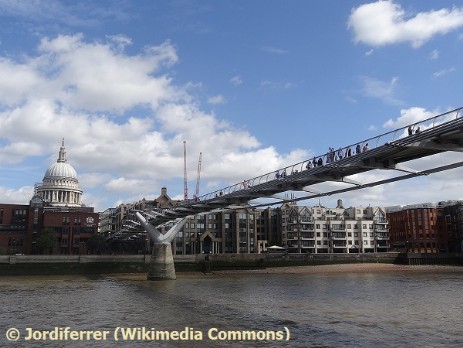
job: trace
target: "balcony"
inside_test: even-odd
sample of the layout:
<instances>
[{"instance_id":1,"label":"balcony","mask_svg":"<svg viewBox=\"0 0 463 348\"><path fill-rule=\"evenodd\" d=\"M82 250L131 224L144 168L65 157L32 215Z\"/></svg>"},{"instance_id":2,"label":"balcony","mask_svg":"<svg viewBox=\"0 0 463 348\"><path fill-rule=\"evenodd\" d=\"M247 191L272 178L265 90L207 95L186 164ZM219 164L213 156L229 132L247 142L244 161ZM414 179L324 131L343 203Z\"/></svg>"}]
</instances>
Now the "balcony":
<instances>
[{"instance_id":1,"label":"balcony","mask_svg":"<svg viewBox=\"0 0 463 348\"><path fill-rule=\"evenodd\" d=\"M376 234L375 239L379 241L382 240L386 241L390 239L390 237L386 235L386 236L377 235Z\"/></svg>"},{"instance_id":2,"label":"balcony","mask_svg":"<svg viewBox=\"0 0 463 348\"><path fill-rule=\"evenodd\" d=\"M379 244L375 247L378 249L382 249L380 250L385 249L390 249L390 244L386 244L382 245Z\"/></svg>"}]
</instances>

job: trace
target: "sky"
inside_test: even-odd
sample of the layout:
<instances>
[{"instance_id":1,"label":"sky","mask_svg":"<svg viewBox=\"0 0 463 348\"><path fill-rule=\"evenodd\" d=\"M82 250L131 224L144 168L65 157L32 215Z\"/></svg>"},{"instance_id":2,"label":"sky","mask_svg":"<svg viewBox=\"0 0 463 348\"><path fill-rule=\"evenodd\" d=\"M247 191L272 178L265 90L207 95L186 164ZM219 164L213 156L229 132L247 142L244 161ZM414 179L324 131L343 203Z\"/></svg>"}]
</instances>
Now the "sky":
<instances>
[{"instance_id":1,"label":"sky","mask_svg":"<svg viewBox=\"0 0 463 348\"><path fill-rule=\"evenodd\" d=\"M329 147L345 146L462 106L461 89L463 73L463 5L460 1L434 0L354 1L320 0L243 0L223 1L79 0L0 0L0 203L29 204L35 184L41 182L47 168L58 159L59 148L64 137L68 162L76 169L85 204L101 211L119 204L158 197L164 186L172 199L182 199L184 194L184 143L186 147L188 190L190 199L195 192L199 157L201 152L200 195L326 153ZM463 199L462 169L454 169L446 172L306 202L335 207L337 199L342 199L345 206L389 206ZM460 153L446 153L412 163L413 168L422 169L463 160ZM366 182L397 175L396 171L377 171L355 176L355 181ZM327 183L323 189L338 188Z\"/></svg>"}]
</instances>

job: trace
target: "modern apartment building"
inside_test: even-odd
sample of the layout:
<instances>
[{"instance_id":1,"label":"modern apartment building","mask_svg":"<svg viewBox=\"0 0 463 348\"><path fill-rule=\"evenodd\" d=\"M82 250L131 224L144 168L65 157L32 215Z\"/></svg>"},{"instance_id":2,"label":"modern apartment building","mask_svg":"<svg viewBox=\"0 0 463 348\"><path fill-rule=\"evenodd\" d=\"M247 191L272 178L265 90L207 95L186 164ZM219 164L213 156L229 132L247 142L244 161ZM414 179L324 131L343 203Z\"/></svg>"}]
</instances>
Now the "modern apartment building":
<instances>
[{"instance_id":1,"label":"modern apartment building","mask_svg":"<svg viewBox=\"0 0 463 348\"><path fill-rule=\"evenodd\" d=\"M299 253L352 253L385 252L389 247L389 236L388 225L384 208L378 207L356 207L344 208L340 200L336 208L327 208L320 205L311 207L286 204L281 208L282 243L288 252Z\"/></svg>"},{"instance_id":2,"label":"modern apartment building","mask_svg":"<svg viewBox=\"0 0 463 348\"><path fill-rule=\"evenodd\" d=\"M279 242L276 231L278 230L278 221L270 209L254 209L244 208L231 211L201 214L189 219L182 230L180 231L175 239L175 248L173 248L175 254L195 254L210 253L214 254L223 253L258 253L265 252L270 242L277 243Z\"/></svg>"},{"instance_id":3,"label":"modern apartment building","mask_svg":"<svg viewBox=\"0 0 463 348\"><path fill-rule=\"evenodd\" d=\"M99 233L106 237L110 237L110 236L115 234L116 230L116 208L108 208L104 210L105 211L99 213L99 220L98 233Z\"/></svg>"}]
</instances>

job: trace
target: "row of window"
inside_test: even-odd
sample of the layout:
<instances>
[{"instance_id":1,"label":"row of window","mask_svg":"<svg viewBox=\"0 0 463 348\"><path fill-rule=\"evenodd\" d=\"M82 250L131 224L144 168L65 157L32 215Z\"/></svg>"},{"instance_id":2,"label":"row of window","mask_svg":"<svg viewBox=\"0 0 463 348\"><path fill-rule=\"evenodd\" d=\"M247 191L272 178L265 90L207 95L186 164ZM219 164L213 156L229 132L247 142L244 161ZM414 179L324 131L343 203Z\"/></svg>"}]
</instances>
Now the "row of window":
<instances>
[{"instance_id":1,"label":"row of window","mask_svg":"<svg viewBox=\"0 0 463 348\"><path fill-rule=\"evenodd\" d=\"M329 238L331 233L327 232L318 232L316 233L302 233L300 234L302 238L314 238L314 234L318 238ZM374 232L362 232L364 233L354 232L355 233L348 232L347 235L348 239L350 237L358 238L360 234L361 235L365 238L369 237L374 238L375 234ZM332 237L337 238L344 238L346 237L346 233L333 232L332 234L331 232ZM288 232L286 235L288 239L292 239L297 238L299 234L296 232ZM379 234L375 235L378 237L387 237L387 234L383 233ZM283 238L284 236L285 234L283 234Z\"/></svg>"},{"instance_id":2,"label":"row of window","mask_svg":"<svg viewBox=\"0 0 463 348\"><path fill-rule=\"evenodd\" d=\"M62 221L63 225L69 225L70 223L70 217L63 217ZM75 217L74 220L74 224L76 225L80 225L81 223L81 218L79 217Z\"/></svg>"},{"instance_id":3,"label":"row of window","mask_svg":"<svg viewBox=\"0 0 463 348\"><path fill-rule=\"evenodd\" d=\"M298 226L300 226L302 230L311 230L318 229L322 229L326 230L330 229L328 224L302 224ZM343 230L345 229L350 230L354 230L359 229L359 225L357 224L352 225L350 224L345 225L339 224L334 224L330 226L334 230ZM362 229L372 229L374 228L374 224L362 224ZM288 230L292 230L297 228L297 225L288 225L287 228ZM381 228L377 228L379 229L384 230L388 229L383 226L377 226Z\"/></svg>"},{"instance_id":4,"label":"row of window","mask_svg":"<svg viewBox=\"0 0 463 348\"><path fill-rule=\"evenodd\" d=\"M362 244L365 246L375 245L374 244L374 242L365 240L364 239L363 244L362 241L355 240L357 241L348 240L346 245L346 241L333 243L334 248L335 247L344 247L348 245L352 246L356 246ZM314 241L302 241L301 244L302 247L311 247L315 246L315 245ZM330 246L329 241L324 240L322 241L319 240L315 242L317 246ZM288 241L287 243L287 247L298 247L298 243L295 241Z\"/></svg>"}]
</instances>

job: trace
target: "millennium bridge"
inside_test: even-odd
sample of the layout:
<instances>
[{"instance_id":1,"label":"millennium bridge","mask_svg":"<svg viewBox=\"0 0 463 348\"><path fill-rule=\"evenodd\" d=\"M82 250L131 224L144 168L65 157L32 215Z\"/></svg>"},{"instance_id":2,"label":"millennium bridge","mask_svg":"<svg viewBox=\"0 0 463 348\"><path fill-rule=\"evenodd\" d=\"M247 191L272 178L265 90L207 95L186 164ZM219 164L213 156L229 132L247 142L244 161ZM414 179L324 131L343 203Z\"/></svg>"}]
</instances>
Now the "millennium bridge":
<instances>
[{"instance_id":1,"label":"millennium bridge","mask_svg":"<svg viewBox=\"0 0 463 348\"><path fill-rule=\"evenodd\" d=\"M172 257L171 242L175 236L182 228L188 217L202 213L242 208L246 206L257 207L309 199L352 191L439 172L463 166L463 161L453 161L445 165L436 166L422 170L416 170L405 165L409 161L446 152L463 152L463 128L462 107L392 131L337 149L331 149L326 153L286 167L252 178L245 179L240 182L192 199L181 201L175 207L168 209L159 209L135 212L138 222L134 223L145 229L154 243L148 279L175 279L175 270ZM390 178L363 183L353 180L350 176L374 170L394 171L399 174ZM345 183L344 187L324 192L317 191L311 187L324 182L338 182ZM303 193L296 198L279 198L274 195L290 191ZM274 203L248 203L259 198L275 198ZM168 232L163 231L167 226Z\"/></svg>"}]
</instances>

